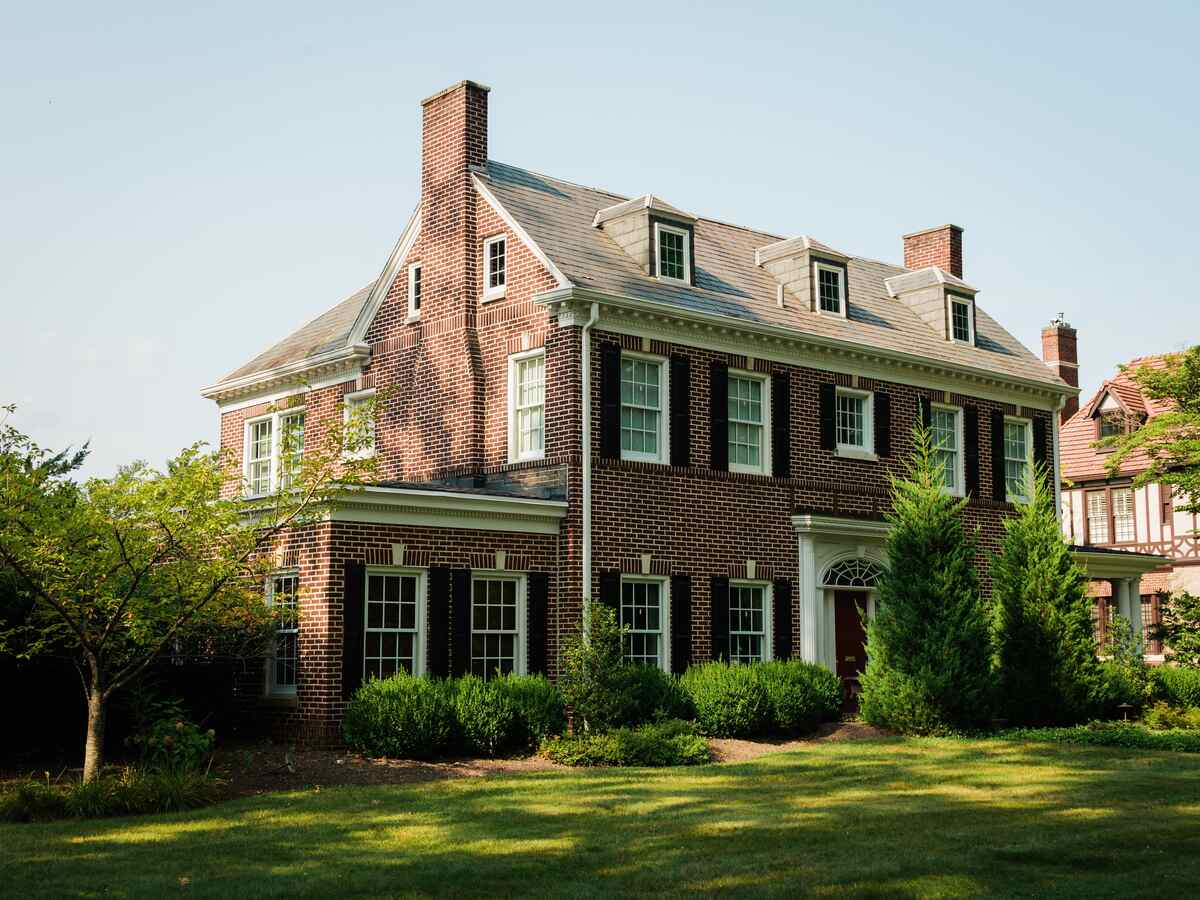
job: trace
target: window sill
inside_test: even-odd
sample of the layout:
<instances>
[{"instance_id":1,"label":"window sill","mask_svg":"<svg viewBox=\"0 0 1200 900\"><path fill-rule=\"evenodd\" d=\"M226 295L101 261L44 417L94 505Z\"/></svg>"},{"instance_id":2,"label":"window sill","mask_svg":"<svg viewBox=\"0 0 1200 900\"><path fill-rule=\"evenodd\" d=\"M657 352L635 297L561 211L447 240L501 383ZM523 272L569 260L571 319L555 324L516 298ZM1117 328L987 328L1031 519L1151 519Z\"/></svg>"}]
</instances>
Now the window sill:
<instances>
[{"instance_id":1,"label":"window sill","mask_svg":"<svg viewBox=\"0 0 1200 900\"><path fill-rule=\"evenodd\" d=\"M523 456L510 456L508 459L508 464L512 465L531 462L541 461L545 459L545 451L532 454L527 454Z\"/></svg>"},{"instance_id":2,"label":"window sill","mask_svg":"<svg viewBox=\"0 0 1200 900\"><path fill-rule=\"evenodd\" d=\"M656 280L662 283L684 286L692 286L691 282L686 279L679 279L661 275L655 276Z\"/></svg>"},{"instance_id":3,"label":"window sill","mask_svg":"<svg viewBox=\"0 0 1200 900\"><path fill-rule=\"evenodd\" d=\"M266 694L261 698L264 705L280 707L297 707L299 704L297 692L270 692Z\"/></svg>"},{"instance_id":4,"label":"window sill","mask_svg":"<svg viewBox=\"0 0 1200 900\"><path fill-rule=\"evenodd\" d=\"M863 461L869 461L876 462L880 459L876 453L859 448L838 446L835 453L838 457Z\"/></svg>"},{"instance_id":5,"label":"window sill","mask_svg":"<svg viewBox=\"0 0 1200 900\"><path fill-rule=\"evenodd\" d=\"M486 303L505 298L506 294L506 285L505 287L489 291L485 291L482 297L482 302Z\"/></svg>"},{"instance_id":6,"label":"window sill","mask_svg":"<svg viewBox=\"0 0 1200 900\"><path fill-rule=\"evenodd\" d=\"M624 452L619 457L621 461L628 462L655 464L663 465L667 465L667 460L661 457L644 455L631 455Z\"/></svg>"},{"instance_id":7,"label":"window sill","mask_svg":"<svg viewBox=\"0 0 1200 900\"><path fill-rule=\"evenodd\" d=\"M773 474L764 467L755 467L733 464L729 464L728 470L735 473L759 476L765 476Z\"/></svg>"},{"instance_id":8,"label":"window sill","mask_svg":"<svg viewBox=\"0 0 1200 900\"><path fill-rule=\"evenodd\" d=\"M412 324L416 323L420 321L420 314L410 314L404 319L404 324Z\"/></svg>"}]
</instances>

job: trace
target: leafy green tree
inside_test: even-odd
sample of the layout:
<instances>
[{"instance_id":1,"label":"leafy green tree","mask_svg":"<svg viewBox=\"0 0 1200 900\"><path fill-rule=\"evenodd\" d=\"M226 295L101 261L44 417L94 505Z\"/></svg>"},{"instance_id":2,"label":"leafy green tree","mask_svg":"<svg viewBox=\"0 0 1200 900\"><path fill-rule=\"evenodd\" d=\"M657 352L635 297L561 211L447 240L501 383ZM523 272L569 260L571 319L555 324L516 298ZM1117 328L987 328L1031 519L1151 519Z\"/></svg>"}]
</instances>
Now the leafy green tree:
<instances>
[{"instance_id":1,"label":"leafy green tree","mask_svg":"<svg viewBox=\"0 0 1200 900\"><path fill-rule=\"evenodd\" d=\"M915 452L906 465L906 477L892 482L892 509L887 518L892 527L887 540L889 565L879 584L880 607L868 625L867 666L862 678L861 713L869 723L903 732L934 733L980 726L991 720L993 709L991 650L988 619L976 576L976 544L963 527L962 514L966 501L948 495L928 430L919 428L915 430Z\"/></svg>"},{"instance_id":2,"label":"leafy green tree","mask_svg":"<svg viewBox=\"0 0 1200 900\"><path fill-rule=\"evenodd\" d=\"M1038 471L1032 502L1018 506L1018 516L1005 522L1005 535L1000 551L992 560L993 594L993 634L999 709L1005 718L1019 725L1048 725L1071 724L1088 719L1102 676L1091 616L1091 601L1086 592L1086 575L1073 559L1055 512L1054 495L1045 470Z\"/></svg>"},{"instance_id":3,"label":"leafy green tree","mask_svg":"<svg viewBox=\"0 0 1200 900\"><path fill-rule=\"evenodd\" d=\"M1155 626L1152 637L1161 641L1171 652L1173 662L1186 667L1200 667L1200 597L1185 591L1160 594L1161 622Z\"/></svg>"},{"instance_id":4,"label":"leafy green tree","mask_svg":"<svg viewBox=\"0 0 1200 900\"><path fill-rule=\"evenodd\" d=\"M1169 401L1171 408L1150 418L1130 433L1104 439L1099 444L1115 449L1105 464L1110 474L1118 474L1122 465L1133 453L1144 453L1149 461L1148 467L1134 478L1135 487L1157 482L1174 486L1176 496L1185 500L1180 508L1192 512L1200 512L1200 344L1183 353L1167 356L1163 367L1141 366L1130 372L1146 397Z\"/></svg>"},{"instance_id":5,"label":"leafy green tree","mask_svg":"<svg viewBox=\"0 0 1200 900\"><path fill-rule=\"evenodd\" d=\"M140 461L121 468L114 477L73 480L87 450L52 452L0 419L0 571L15 581L25 612L0 629L0 651L26 657L52 650L75 659L88 705L83 780L92 781L102 769L107 703L165 653L187 648L212 653L229 634L268 634L271 616L263 600L263 578L272 564L270 549L282 530L314 521L340 495L370 472L371 461L356 452L367 438L369 410L361 410L345 425L339 416L321 432L310 433L301 453L298 432L283 437L281 463L287 474L286 487L251 502L240 499L240 491L222 490L241 478L229 459L193 444L159 471Z\"/></svg>"}]
</instances>

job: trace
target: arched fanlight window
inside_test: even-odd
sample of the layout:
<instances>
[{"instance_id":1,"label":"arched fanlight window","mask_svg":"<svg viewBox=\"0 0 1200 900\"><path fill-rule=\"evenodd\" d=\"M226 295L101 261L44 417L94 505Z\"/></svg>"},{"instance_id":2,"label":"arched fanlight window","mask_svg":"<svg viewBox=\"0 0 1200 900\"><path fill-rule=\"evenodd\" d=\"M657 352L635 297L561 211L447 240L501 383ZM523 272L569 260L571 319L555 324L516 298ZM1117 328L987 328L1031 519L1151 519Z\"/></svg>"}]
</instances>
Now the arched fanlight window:
<instances>
[{"instance_id":1,"label":"arched fanlight window","mask_svg":"<svg viewBox=\"0 0 1200 900\"><path fill-rule=\"evenodd\" d=\"M829 567L825 574L824 584L830 587L861 588L875 588L883 572L883 568L877 563L868 559L859 558L843 560Z\"/></svg>"}]
</instances>

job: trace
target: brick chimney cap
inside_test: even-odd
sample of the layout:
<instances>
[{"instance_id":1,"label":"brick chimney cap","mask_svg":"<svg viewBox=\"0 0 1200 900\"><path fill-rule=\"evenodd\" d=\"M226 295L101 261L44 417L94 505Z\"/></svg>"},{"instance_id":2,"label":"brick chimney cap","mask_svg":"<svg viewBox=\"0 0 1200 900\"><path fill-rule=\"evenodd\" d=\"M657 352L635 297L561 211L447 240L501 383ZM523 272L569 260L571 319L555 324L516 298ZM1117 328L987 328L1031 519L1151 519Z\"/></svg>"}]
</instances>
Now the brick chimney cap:
<instances>
[{"instance_id":1,"label":"brick chimney cap","mask_svg":"<svg viewBox=\"0 0 1200 900\"><path fill-rule=\"evenodd\" d=\"M964 229L960 226L950 223L927 228L902 235L902 239L906 239L930 233L948 229L962 233Z\"/></svg>"},{"instance_id":2,"label":"brick chimney cap","mask_svg":"<svg viewBox=\"0 0 1200 900\"><path fill-rule=\"evenodd\" d=\"M446 95L464 87L472 87L485 92L490 92L491 88L488 86L472 80L464 79L443 89L438 91L422 100L420 105L424 106Z\"/></svg>"},{"instance_id":3,"label":"brick chimney cap","mask_svg":"<svg viewBox=\"0 0 1200 900\"><path fill-rule=\"evenodd\" d=\"M1075 330L1071 324L1065 320L1064 314L1061 312L1042 330L1047 331L1057 330L1059 329L1071 331Z\"/></svg>"}]
</instances>

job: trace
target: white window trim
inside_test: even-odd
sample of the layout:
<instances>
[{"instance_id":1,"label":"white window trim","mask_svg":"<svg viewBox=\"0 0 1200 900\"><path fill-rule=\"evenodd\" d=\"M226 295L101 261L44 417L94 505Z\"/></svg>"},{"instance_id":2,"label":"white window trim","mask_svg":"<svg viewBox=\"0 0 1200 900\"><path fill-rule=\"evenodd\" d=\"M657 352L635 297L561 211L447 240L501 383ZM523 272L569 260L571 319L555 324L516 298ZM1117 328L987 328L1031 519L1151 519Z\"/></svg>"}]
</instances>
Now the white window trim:
<instances>
[{"instance_id":1,"label":"white window trim","mask_svg":"<svg viewBox=\"0 0 1200 900\"><path fill-rule=\"evenodd\" d=\"M500 579L516 581L516 619L517 637L515 647L514 674L527 675L528 662L527 593L528 579L527 574L504 570L475 569L470 571L471 581L470 607L473 619L474 584L477 579L496 580ZM472 622L469 635L473 636L475 632ZM473 661L473 652L468 662L469 670Z\"/></svg>"},{"instance_id":2,"label":"white window trim","mask_svg":"<svg viewBox=\"0 0 1200 900\"><path fill-rule=\"evenodd\" d=\"M813 307L815 311L822 315L840 318L847 318L847 270L835 265L813 261L813 282L814 300ZM820 294L820 279L819 272L827 271L837 274L839 289L839 313L822 309Z\"/></svg>"},{"instance_id":3,"label":"white window trim","mask_svg":"<svg viewBox=\"0 0 1200 900\"><path fill-rule=\"evenodd\" d=\"M751 466L730 462L728 466L730 471L751 474L772 474L772 461L771 432L772 427L771 412L771 378L765 374L741 370L730 369L727 377L759 381L762 385L762 399L763 417L761 425L763 434L759 466ZM727 429L726 442L728 447L730 425L727 420Z\"/></svg>"},{"instance_id":4,"label":"white window trim","mask_svg":"<svg viewBox=\"0 0 1200 900\"><path fill-rule=\"evenodd\" d=\"M954 413L955 423L956 456L955 477L956 489L949 492L952 496L960 497L965 496L965 489L964 430L964 414L961 407L942 404L931 404L931 410L940 410Z\"/></svg>"},{"instance_id":5,"label":"white window trim","mask_svg":"<svg viewBox=\"0 0 1200 900\"><path fill-rule=\"evenodd\" d=\"M411 322L418 320L420 317L420 308L414 305L416 282L416 272L421 269L421 263L413 263L408 266L408 300L407 317L406 321Z\"/></svg>"},{"instance_id":6,"label":"white window trim","mask_svg":"<svg viewBox=\"0 0 1200 900\"><path fill-rule=\"evenodd\" d=\"M662 281L672 283L690 285L692 281L691 236L690 232L686 229L655 221L654 236L655 262L655 276ZM660 235L663 231L682 236L684 275L683 279L672 278L661 274L661 242Z\"/></svg>"},{"instance_id":7,"label":"white window trim","mask_svg":"<svg viewBox=\"0 0 1200 900\"><path fill-rule=\"evenodd\" d=\"M483 297L484 302L501 299L506 296L509 266L509 258L506 234L499 234L484 240L483 245L483 257L482 264L484 292ZM505 275L505 284L495 287L489 287L490 275L489 269L490 247L497 243L504 243Z\"/></svg>"},{"instance_id":8,"label":"white window trim","mask_svg":"<svg viewBox=\"0 0 1200 900\"><path fill-rule=\"evenodd\" d=\"M299 568L291 567L270 572L266 580L265 589L265 602L268 607L274 606L274 586L276 577L295 577L297 581L296 609L297 619L295 627L297 635L297 668L299 664L299 645L300 617ZM297 685L278 686L275 681L275 645L273 637L271 645L270 655L267 660L265 679L265 691L268 696L289 698L297 696ZM274 631L277 635L278 628Z\"/></svg>"},{"instance_id":9,"label":"white window trim","mask_svg":"<svg viewBox=\"0 0 1200 900\"><path fill-rule=\"evenodd\" d=\"M946 309L948 332L947 336L950 342L973 346L975 342L975 307L974 300L961 295L946 293ZM968 338L964 340L955 337L954 332L953 312L955 303L960 303L966 305L968 309Z\"/></svg>"},{"instance_id":10,"label":"white window trim","mask_svg":"<svg viewBox=\"0 0 1200 900\"><path fill-rule=\"evenodd\" d=\"M774 628L773 582L769 581L750 579L730 579L728 588L749 587L761 588L763 592L764 613L763 624L764 631L762 648L762 662L774 660L773 632ZM732 641L732 630L727 627L727 631ZM732 651L729 656L732 660Z\"/></svg>"},{"instance_id":11,"label":"white window trim","mask_svg":"<svg viewBox=\"0 0 1200 900\"><path fill-rule=\"evenodd\" d=\"M653 583L659 585L661 608L660 612L661 636L660 669L667 673L671 673L671 608L670 579L664 576L630 575L622 574L620 579L621 591L618 601L618 625L623 605L623 586L627 583Z\"/></svg>"},{"instance_id":12,"label":"white window trim","mask_svg":"<svg viewBox=\"0 0 1200 900\"><path fill-rule=\"evenodd\" d=\"M282 466L280 464L281 419L300 414L306 414L306 407L301 405L278 410L244 420L242 467L243 473L243 496L249 500L265 496L278 490ZM251 433L253 425L267 420L271 420L270 485L268 493L251 493L251 461L250 457L251 445Z\"/></svg>"},{"instance_id":13,"label":"white window trim","mask_svg":"<svg viewBox=\"0 0 1200 900\"><path fill-rule=\"evenodd\" d=\"M836 442L836 456L877 462L878 458L874 448L874 417L873 406L874 396L873 392L838 386L835 392L834 416L835 440L837 432L837 397L844 396L864 398L864 443L861 447Z\"/></svg>"},{"instance_id":14,"label":"white window trim","mask_svg":"<svg viewBox=\"0 0 1200 900\"><path fill-rule=\"evenodd\" d=\"M376 394L376 388L370 388L343 395L343 426L349 426L350 414L352 405L357 402L374 398ZM377 433L371 446L362 448L356 452L345 452L346 458L365 459L373 457L376 453Z\"/></svg>"},{"instance_id":15,"label":"white window trim","mask_svg":"<svg viewBox=\"0 0 1200 900\"><path fill-rule=\"evenodd\" d=\"M667 358L657 355L625 350L621 350L621 361L626 358L637 359L658 363L661 376L660 389L660 404L658 428L658 454L651 454L639 451L628 451L622 448L619 456L623 460L667 464L670 459L669 437L670 395L670 367ZM618 416L624 404L618 403Z\"/></svg>"},{"instance_id":16,"label":"white window trim","mask_svg":"<svg viewBox=\"0 0 1200 900\"><path fill-rule=\"evenodd\" d=\"M369 575L416 576L416 593L415 644L413 670L413 677L422 677L427 671L427 642L426 626L428 601L427 570L418 568L391 566L373 565L366 567L363 581L362 628L363 635L360 655L362 659L361 678L366 679L366 653L369 580Z\"/></svg>"},{"instance_id":17,"label":"white window trim","mask_svg":"<svg viewBox=\"0 0 1200 900\"><path fill-rule=\"evenodd\" d=\"M508 430L508 462L513 463L522 461L543 459L545 455L546 431L546 384L545 353L544 347L511 355L508 364ZM542 449L532 452L520 453L516 403L517 399L517 372L519 363L539 356L543 358L542 442Z\"/></svg>"},{"instance_id":18,"label":"white window trim","mask_svg":"<svg viewBox=\"0 0 1200 900\"><path fill-rule=\"evenodd\" d=\"M1021 417L1005 416L1004 420L1006 428L1008 424L1018 424L1023 426L1025 431L1026 461L1026 494L1022 496L1015 496L1008 493L1007 486L1007 466L1005 465L1006 502L1019 501L1026 504L1031 500L1032 494L1033 460L1033 445L1032 424L1031 420ZM1005 463L1007 463L1007 455L1005 455Z\"/></svg>"}]
</instances>

